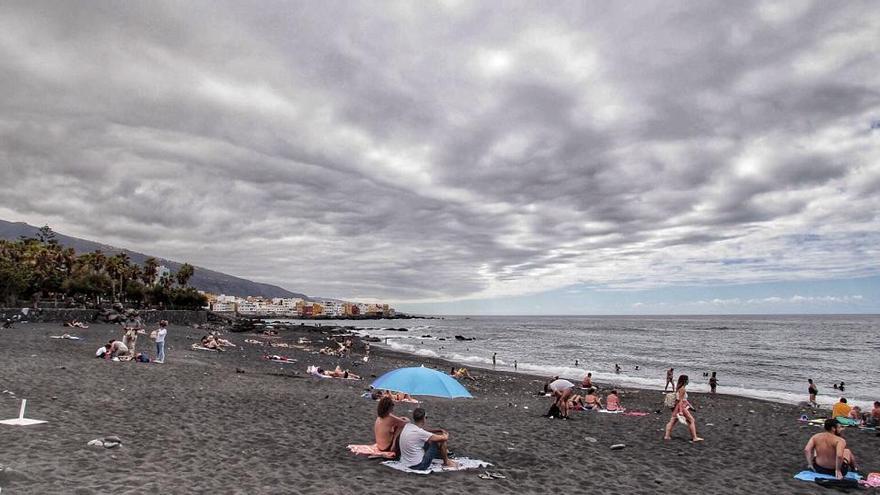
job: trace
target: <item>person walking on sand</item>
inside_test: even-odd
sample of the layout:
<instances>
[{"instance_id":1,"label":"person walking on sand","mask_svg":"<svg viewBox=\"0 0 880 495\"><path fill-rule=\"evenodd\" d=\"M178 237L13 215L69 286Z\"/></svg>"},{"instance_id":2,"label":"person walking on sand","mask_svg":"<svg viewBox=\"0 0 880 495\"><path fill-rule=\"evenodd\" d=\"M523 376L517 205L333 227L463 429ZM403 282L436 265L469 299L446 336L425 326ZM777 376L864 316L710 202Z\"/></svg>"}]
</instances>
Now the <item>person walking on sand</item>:
<instances>
[{"instance_id":1,"label":"person walking on sand","mask_svg":"<svg viewBox=\"0 0 880 495\"><path fill-rule=\"evenodd\" d=\"M664 387L664 392L666 392L669 386L672 385L674 390L675 389L674 378L674 370L673 368L669 368L666 373L666 383Z\"/></svg>"},{"instance_id":2,"label":"person walking on sand","mask_svg":"<svg viewBox=\"0 0 880 495\"><path fill-rule=\"evenodd\" d=\"M690 431L693 443L700 442L704 440L697 435L695 420L690 410L691 406L689 402L686 387L689 380L687 375L680 375L676 387L676 402L669 421L666 426L664 440L671 440L671 433L673 428L677 422L687 425Z\"/></svg>"},{"instance_id":3,"label":"person walking on sand","mask_svg":"<svg viewBox=\"0 0 880 495\"><path fill-rule=\"evenodd\" d=\"M814 407L818 407L818 404L816 400L818 392L817 386L814 383L812 379L808 379L808 384L809 404Z\"/></svg>"},{"instance_id":4,"label":"person walking on sand","mask_svg":"<svg viewBox=\"0 0 880 495\"><path fill-rule=\"evenodd\" d=\"M804 448L804 453L808 468L818 473L833 476L840 480L850 471L857 471L855 459L851 451L846 448L846 441L842 437L842 425L834 418L830 418L825 421L824 426L825 431L812 436Z\"/></svg>"},{"instance_id":5,"label":"person walking on sand","mask_svg":"<svg viewBox=\"0 0 880 495\"><path fill-rule=\"evenodd\" d=\"M716 393L717 383L717 375L715 371L713 371L709 380L710 391L713 395L714 394Z\"/></svg>"},{"instance_id":6,"label":"person walking on sand","mask_svg":"<svg viewBox=\"0 0 880 495\"><path fill-rule=\"evenodd\" d=\"M416 408L413 412L413 422L409 422L404 425L399 437L400 459L401 464L415 470L425 470L429 469L434 459L438 458L442 459L444 467L455 467L459 464L448 457L448 444L449 436L448 432L442 429L429 429L425 428L427 416L424 408Z\"/></svg>"},{"instance_id":7,"label":"person walking on sand","mask_svg":"<svg viewBox=\"0 0 880 495\"><path fill-rule=\"evenodd\" d=\"M155 332L155 339L157 354L157 358L153 362L160 364L164 364L165 356L165 341L167 334L167 328L168 322L165 320L161 320L159 323L159 327Z\"/></svg>"}]
</instances>

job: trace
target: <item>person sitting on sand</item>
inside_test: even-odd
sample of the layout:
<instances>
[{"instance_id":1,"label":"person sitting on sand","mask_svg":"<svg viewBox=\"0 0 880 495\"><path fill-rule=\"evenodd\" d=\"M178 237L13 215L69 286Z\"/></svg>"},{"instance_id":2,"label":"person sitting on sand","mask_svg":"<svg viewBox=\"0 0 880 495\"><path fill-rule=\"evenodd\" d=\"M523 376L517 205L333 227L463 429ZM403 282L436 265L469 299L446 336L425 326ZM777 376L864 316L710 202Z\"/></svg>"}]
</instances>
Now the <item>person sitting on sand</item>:
<instances>
[{"instance_id":1,"label":"person sitting on sand","mask_svg":"<svg viewBox=\"0 0 880 495\"><path fill-rule=\"evenodd\" d=\"M388 396L381 397L377 406L377 417L374 424L375 443L378 449L383 452L393 452L398 450L398 439L403 427L409 419L396 416L392 414L394 407L394 401Z\"/></svg>"},{"instance_id":2,"label":"person sitting on sand","mask_svg":"<svg viewBox=\"0 0 880 495\"><path fill-rule=\"evenodd\" d=\"M875 427L880 426L880 401L875 401L873 404L873 408L870 412L865 414L865 426L870 427Z\"/></svg>"},{"instance_id":3,"label":"person sitting on sand","mask_svg":"<svg viewBox=\"0 0 880 495\"><path fill-rule=\"evenodd\" d=\"M697 435L695 420L690 410L691 406L689 402L686 387L689 380L687 375L680 375L676 387L676 402L669 421L666 426L664 440L671 440L671 435L672 429L677 422L686 423L689 428L693 442L700 442L704 440Z\"/></svg>"},{"instance_id":4,"label":"person sitting on sand","mask_svg":"<svg viewBox=\"0 0 880 495\"><path fill-rule=\"evenodd\" d=\"M583 380L581 385L583 389L588 389L593 387L592 377L592 373L590 372L588 373L587 373Z\"/></svg>"},{"instance_id":5,"label":"person sitting on sand","mask_svg":"<svg viewBox=\"0 0 880 495\"><path fill-rule=\"evenodd\" d=\"M863 413L861 407L856 405L852 407L851 412L850 410L849 418L857 421L861 424L864 424L867 415Z\"/></svg>"},{"instance_id":6,"label":"person sitting on sand","mask_svg":"<svg viewBox=\"0 0 880 495\"><path fill-rule=\"evenodd\" d=\"M835 404L832 409L832 418L842 417L846 418L849 417L852 408L847 402L847 398L840 398L838 403Z\"/></svg>"},{"instance_id":7,"label":"person sitting on sand","mask_svg":"<svg viewBox=\"0 0 880 495\"><path fill-rule=\"evenodd\" d=\"M400 448L400 463L414 470L427 470L431 465L433 460L437 458L442 459L444 467L457 467L458 463L450 459L448 455L448 444L449 436L448 432L442 429L429 429L425 428L427 416L425 410L417 407L413 412L413 422L406 423L403 427L398 440Z\"/></svg>"},{"instance_id":8,"label":"person sitting on sand","mask_svg":"<svg viewBox=\"0 0 880 495\"><path fill-rule=\"evenodd\" d=\"M808 379L808 384L809 404L814 407L818 407L818 404L816 400L816 397L818 393L818 388L814 383L812 379Z\"/></svg>"},{"instance_id":9,"label":"person sitting on sand","mask_svg":"<svg viewBox=\"0 0 880 495\"><path fill-rule=\"evenodd\" d=\"M201 340L201 346L205 348L215 350L221 352L225 351L213 335L209 334L202 337Z\"/></svg>"},{"instance_id":10,"label":"person sitting on sand","mask_svg":"<svg viewBox=\"0 0 880 495\"><path fill-rule=\"evenodd\" d=\"M622 411L626 410L620 405L620 399L617 390L612 390L606 398L606 403L605 407L607 411Z\"/></svg>"},{"instance_id":11,"label":"person sitting on sand","mask_svg":"<svg viewBox=\"0 0 880 495\"><path fill-rule=\"evenodd\" d=\"M127 346L123 342L116 340L111 340L104 346L106 350L104 354L105 359L119 358L121 360L129 360L132 356Z\"/></svg>"},{"instance_id":12,"label":"person sitting on sand","mask_svg":"<svg viewBox=\"0 0 880 495\"><path fill-rule=\"evenodd\" d=\"M601 399L598 395L596 388L590 388L587 392L583 399L584 406L586 409L593 410L593 409L598 410L603 407Z\"/></svg>"},{"instance_id":13,"label":"person sitting on sand","mask_svg":"<svg viewBox=\"0 0 880 495\"><path fill-rule=\"evenodd\" d=\"M468 369L463 367L458 369L453 372L452 376L458 379L468 379L476 382L476 379L469 374Z\"/></svg>"},{"instance_id":14,"label":"person sitting on sand","mask_svg":"<svg viewBox=\"0 0 880 495\"><path fill-rule=\"evenodd\" d=\"M846 441L842 437L842 426L835 418L830 418L825 421L824 426L825 431L812 436L804 448L804 452L807 464L810 469L818 473L833 476L841 480L849 471L857 471L855 459L851 451L846 448Z\"/></svg>"},{"instance_id":15,"label":"person sitting on sand","mask_svg":"<svg viewBox=\"0 0 880 495\"><path fill-rule=\"evenodd\" d=\"M383 397L387 397L396 402L403 401L409 401L411 402L415 400L408 394L404 393L398 393L385 390L382 395Z\"/></svg>"}]
</instances>

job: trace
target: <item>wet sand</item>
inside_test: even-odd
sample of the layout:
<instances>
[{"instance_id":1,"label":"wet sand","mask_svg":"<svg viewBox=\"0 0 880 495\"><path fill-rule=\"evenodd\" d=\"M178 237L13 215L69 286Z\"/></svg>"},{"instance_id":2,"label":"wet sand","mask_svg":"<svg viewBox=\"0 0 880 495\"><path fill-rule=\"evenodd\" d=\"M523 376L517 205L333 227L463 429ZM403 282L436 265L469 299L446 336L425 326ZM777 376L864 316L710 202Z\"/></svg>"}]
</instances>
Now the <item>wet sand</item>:
<instances>
[{"instance_id":1,"label":"wet sand","mask_svg":"<svg viewBox=\"0 0 880 495\"><path fill-rule=\"evenodd\" d=\"M421 476L401 473L347 452L347 443L371 443L376 403L360 397L372 378L397 367L425 364L448 372L449 363L373 348L370 363L362 363L363 348L359 341L351 358L334 358L316 354L327 335L301 330L286 332L272 341L294 343L302 336L313 340L309 350L270 348L243 343L244 339L270 340L254 334L227 334L239 347L223 353L189 350L205 331L181 326L170 327L166 365L108 361L92 358L97 347L112 337L122 338L119 326L97 325L76 332L84 341L48 339L65 331L60 325L44 323L0 330L0 389L15 393L0 393L0 417L17 417L19 398L29 399L27 417L48 420L48 424L26 427L0 426L0 485L3 494L204 493L540 493L589 490L609 493L821 493L825 489L790 478L805 465L801 448L819 428L802 426L796 418L813 412L806 408L723 395L690 394L703 444L690 444L685 426L677 426L672 441L662 441L662 430L669 416L659 391L623 389L621 402L630 409L651 412L645 418L577 411L569 421L543 419L550 399L536 396L543 378L497 371L472 370L478 381L464 383L476 398L453 400L424 398L430 425L446 428L451 433L450 448L455 454L490 461L507 480L481 480L476 470ZM875 434L851 429L844 435L866 471L880 470L877 456L880 440ZM311 378L304 373L309 364L332 367L338 364L364 376L364 381ZM124 445L113 450L86 446L88 440L111 435L120 437ZM298 359L297 364L275 364L260 358L265 351ZM396 414L409 415L415 405L403 403L396 406ZM139 351L153 345L142 335ZM611 444L626 443L624 450L610 451Z\"/></svg>"}]
</instances>

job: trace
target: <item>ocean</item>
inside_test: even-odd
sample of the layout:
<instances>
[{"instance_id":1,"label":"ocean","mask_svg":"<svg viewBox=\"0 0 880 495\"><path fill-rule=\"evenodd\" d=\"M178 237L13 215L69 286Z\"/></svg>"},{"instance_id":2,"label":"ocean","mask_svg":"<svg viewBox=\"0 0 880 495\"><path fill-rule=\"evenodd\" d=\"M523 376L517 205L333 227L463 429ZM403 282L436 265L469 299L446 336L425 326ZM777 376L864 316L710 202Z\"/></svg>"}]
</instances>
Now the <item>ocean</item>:
<instances>
[{"instance_id":1,"label":"ocean","mask_svg":"<svg viewBox=\"0 0 880 495\"><path fill-rule=\"evenodd\" d=\"M496 368L512 371L515 360L519 372L581 380L588 370L599 383L662 390L667 367L690 376L690 390L708 391L708 378L702 374L714 371L718 374L718 392L788 403L807 401L807 379L812 378L819 388L819 404L830 405L843 395L852 403L868 406L880 396L880 316L845 315L803 316L447 316L437 319L335 321L331 323L358 327L361 334L382 338L385 347L418 355L438 357L476 367L492 368L492 353L497 353ZM842 381L847 385L844 394L834 389L833 385ZM455 335L476 338L472 341L456 341ZM388 328L408 328L407 332L392 331ZM615 373L615 364L621 365L621 373ZM311 324L315 321L287 320Z\"/></svg>"}]
</instances>

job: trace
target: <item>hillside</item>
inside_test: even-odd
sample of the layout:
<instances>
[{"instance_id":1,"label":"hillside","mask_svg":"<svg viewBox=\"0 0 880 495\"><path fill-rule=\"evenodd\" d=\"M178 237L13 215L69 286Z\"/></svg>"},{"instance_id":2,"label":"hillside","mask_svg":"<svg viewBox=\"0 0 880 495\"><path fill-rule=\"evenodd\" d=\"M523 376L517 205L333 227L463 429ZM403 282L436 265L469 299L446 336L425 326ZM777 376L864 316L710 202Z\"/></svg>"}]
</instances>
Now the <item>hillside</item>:
<instances>
[{"instance_id":1,"label":"hillside","mask_svg":"<svg viewBox=\"0 0 880 495\"><path fill-rule=\"evenodd\" d=\"M295 293L274 285L259 283L196 266L195 273L189 284L200 290L213 293L240 296L251 295L269 297L292 297L309 298L303 294ZM101 250L106 253L113 254L120 252L126 252L134 263L142 264L150 255L119 248L87 240L69 236L56 232L56 238L62 245L74 248L79 253ZM0 220L0 239L15 240L22 236L35 237L39 228L22 222L11 222ZM156 257L159 263L175 272L183 263Z\"/></svg>"}]
</instances>

